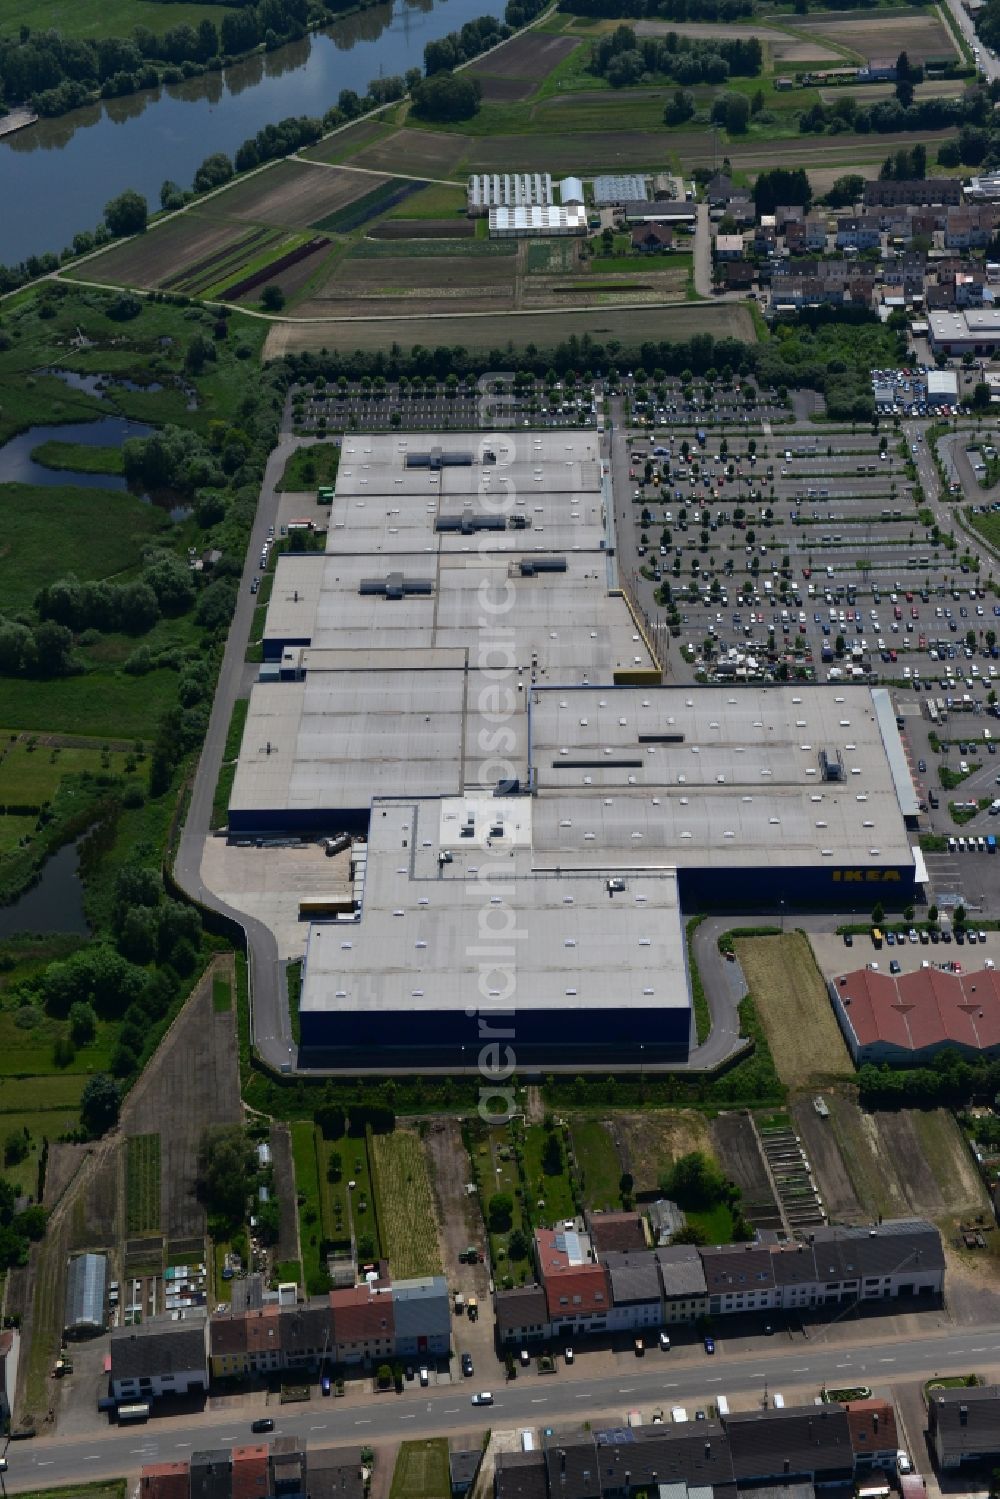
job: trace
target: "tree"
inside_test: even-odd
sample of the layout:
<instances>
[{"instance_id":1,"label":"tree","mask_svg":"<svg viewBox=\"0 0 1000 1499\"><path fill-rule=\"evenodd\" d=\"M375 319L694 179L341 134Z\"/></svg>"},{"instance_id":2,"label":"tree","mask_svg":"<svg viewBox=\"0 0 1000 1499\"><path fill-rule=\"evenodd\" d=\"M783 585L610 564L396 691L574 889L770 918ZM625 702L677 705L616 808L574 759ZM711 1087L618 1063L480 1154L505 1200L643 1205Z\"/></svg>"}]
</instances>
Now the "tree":
<instances>
[{"instance_id":1,"label":"tree","mask_svg":"<svg viewBox=\"0 0 1000 1499\"><path fill-rule=\"evenodd\" d=\"M551 1129L545 1134L541 1160L543 1174L550 1176L559 1176L563 1168L563 1153L562 1146L558 1133L555 1129Z\"/></svg>"},{"instance_id":2,"label":"tree","mask_svg":"<svg viewBox=\"0 0 1000 1499\"><path fill-rule=\"evenodd\" d=\"M850 173L837 178L826 195L826 202L829 206L834 208L852 205L860 200L864 190L865 179L859 174Z\"/></svg>"},{"instance_id":3,"label":"tree","mask_svg":"<svg viewBox=\"0 0 1000 1499\"><path fill-rule=\"evenodd\" d=\"M79 1001L71 1005L68 1017L69 1035L75 1047L83 1047L93 1041L96 1035L97 1018L93 1007L85 1001Z\"/></svg>"},{"instance_id":4,"label":"tree","mask_svg":"<svg viewBox=\"0 0 1000 1499\"><path fill-rule=\"evenodd\" d=\"M104 218L108 228L114 236L132 235L144 232L147 224L148 210L145 198L133 189L127 189L105 205Z\"/></svg>"},{"instance_id":5,"label":"tree","mask_svg":"<svg viewBox=\"0 0 1000 1499\"><path fill-rule=\"evenodd\" d=\"M194 176L193 185L196 192L206 192L223 185L231 179L234 173L233 163L225 153L220 152L209 155L199 167Z\"/></svg>"},{"instance_id":6,"label":"tree","mask_svg":"<svg viewBox=\"0 0 1000 1499\"><path fill-rule=\"evenodd\" d=\"M529 1259L531 1252L531 1244L527 1234L521 1229L513 1229L510 1234L508 1240L508 1255L511 1260L520 1260Z\"/></svg>"},{"instance_id":7,"label":"tree","mask_svg":"<svg viewBox=\"0 0 1000 1499\"><path fill-rule=\"evenodd\" d=\"M456 75L449 72L440 72L424 80L413 90L413 112L418 117L432 120L449 121L471 118L478 112L481 94L481 88L479 80L467 74Z\"/></svg>"},{"instance_id":8,"label":"tree","mask_svg":"<svg viewBox=\"0 0 1000 1499\"><path fill-rule=\"evenodd\" d=\"M507 1232L510 1228L512 1223L514 1203L510 1193L496 1193L490 1197L487 1208L487 1218L490 1229L494 1232Z\"/></svg>"},{"instance_id":9,"label":"tree","mask_svg":"<svg viewBox=\"0 0 1000 1499\"><path fill-rule=\"evenodd\" d=\"M29 1152L30 1139L25 1130L17 1129L7 1134L4 1144L4 1165L9 1166L15 1166L25 1160Z\"/></svg>"},{"instance_id":10,"label":"tree","mask_svg":"<svg viewBox=\"0 0 1000 1499\"><path fill-rule=\"evenodd\" d=\"M112 1077L104 1073L99 1073L89 1078L82 1091L80 1105L81 1123L91 1137L96 1138L103 1134L117 1122L120 1100L119 1087Z\"/></svg>"},{"instance_id":11,"label":"tree","mask_svg":"<svg viewBox=\"0 0 1000 1499\"><path fill-rule=\"evenodd\" d=\"M895 97L904 109L908 109L913 102L914 94L914 87L912 82L907 78L902 78L897 81L895 88Z\"/></svg>"},{"instance_id":12,"label":"tree","mask_svg":"<svg viewBox=\"0 0 1000 1499\"><path fill-rule=\"evenodd\" d=\"M671 1244L707 1245L708 1241L708 1233L698 1225L691 1223L687 1223L671 1236Z\"/></svg>"},{"instance_id":13,"label":"tree","mask_svg":"<svg viewBox=\"0 0 1000 1499\"><path fill-rule=\"evenodd\" d=\"M745 95L729 91L719 93L713 104L711 116L713 122L721 125L731 134L741 134L747 132L750 116L750 102Z\"/></svg>"},{"instance_id":14,"label":"tree","mask_svg":"<svg viewBox=\"0 0 1000 1499\"><path fill-rule=\"evenodd\" d=\"M198 1166L198 1192L210 1213L231 1227L242 1222L251 1185L257 1170L256 1158L251 1144L242 1126L231 1126L206 1132L201 1141Z\"/></svg>"},{"instance_id":15,"label":"tree","mask_svg":"<svg viewBox=\"0 0 1000 1499\"><path fill-rule=\"evenodd\" d=\"M170 179L165 179L161 186L159 198L161 208L165 211L173 211L182 207L186 199L183 190L177 183Z\"/></svg>"},{"instance_id":16,"label":"tree","mask_svg":"<svg viewBox=\"0 0 1000 1499\"><path fill-rule=\"evenodd\" d=\"M270 312L280 311L285 306L285 296L283 290L276 282L266 283L262 291L260 301L263 309Z\"/></svg>"},{"instance_id":17,"label":"tree","mask_svg":"<svg viewBox=\"0 0 1000 1499\"><path fill-rule=\"evenodd\" d=\"M715 1162L703 1152L695 1151L679 1158L660 1180L661 1190L683 1208L707 1208L722 1200L726 1193L726 1182Z\"/></svg>"},{"instance_id":18,"label":"tree","mask_svg":"<svg viewBox=\"0 0 1000 1499\"><path fill-rule=\"evenodd\" d=\"M799 205L807 208L812 200L811 184L804 168L773 168L759 174L754 185L754 200L758 216L774 213L778 205Z\"/></svg>"},{"instance_id":19,"label":"tree","mask_svg":"<svg viewBox=\"0 0 1000 1499\"><path fill-rule=\"evenodd\" d=\"M881 902L877 902L873 908L871 918L871 922L874 927L881 927L885 920L885 915L884 908Z\"/></svg>"},{"instance_id":20,"label":"tree","mask_svg":"<svg viewBox=\"0 0 1000 1499\"><path fill-rule=\"evenodd\" d=\"M678 126L684 124L694 115L695 107L693 95L687 90L677 88L668 102L664 110L664 122L669 126Z\"/></svg>"},{"instance_id":21,"label":"tree","mask_svg":"<svg viewBox=\"0 0 1000 1499\"><path fill-rule=\"evenodd\" d=\"M991 387L985 382L979 381L974 385L971 398L972 408L978 412L984 412L989 410L991 403Z\"/></svg>"}]
</instances>

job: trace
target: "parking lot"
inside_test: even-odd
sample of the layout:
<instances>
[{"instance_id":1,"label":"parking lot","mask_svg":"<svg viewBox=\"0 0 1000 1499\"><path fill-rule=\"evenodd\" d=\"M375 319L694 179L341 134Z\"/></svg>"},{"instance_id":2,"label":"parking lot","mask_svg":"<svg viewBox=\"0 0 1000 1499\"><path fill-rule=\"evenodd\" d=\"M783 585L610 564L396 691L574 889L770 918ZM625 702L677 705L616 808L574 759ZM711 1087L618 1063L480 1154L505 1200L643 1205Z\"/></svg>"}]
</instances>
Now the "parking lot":
<instances>
[{"instance_id":1,"label":"parking lot","mask_svg":"<svg viewBox=\"0 0 1000 1499\"><path fill-rule=\"evenodd\" d=\"M352 380L342 377L334 385L323 378L293 386L290 396L293 430L304 435L320 435L328 431L463 430L492 427L578 428L597 425L597 399L593 380L495 376L438 379L431 375L390 382L381 377Z\"/></svg>"}]
</instances>

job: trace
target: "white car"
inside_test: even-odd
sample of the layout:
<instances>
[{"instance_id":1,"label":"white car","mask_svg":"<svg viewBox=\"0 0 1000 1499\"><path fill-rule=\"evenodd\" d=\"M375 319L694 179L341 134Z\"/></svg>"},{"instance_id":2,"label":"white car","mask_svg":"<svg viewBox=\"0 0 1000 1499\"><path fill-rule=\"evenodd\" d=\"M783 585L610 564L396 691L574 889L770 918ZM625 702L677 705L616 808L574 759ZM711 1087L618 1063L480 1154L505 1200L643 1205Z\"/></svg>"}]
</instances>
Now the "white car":
<instances>
[{"instance_id":1,"label":"white car","mask_svg":"<svg viewBox=\"0 0 1000 1499\"><path fill-rule=\"evenodd\" d=\"M567 1347L564 1352L564 1356L566 1364L572 1364L574 1361L574 1353L572 1347Z\"/></svg>"},{"instance_id":2,"label":"white car","mask_svg":"<svg viewBox=\"0 0 1000 1499\"><path fill-rule=\"evenodd\" d=\"M492 1393L487 1391L475 1393L471 1398L471 1404L474 1406L488 1406L494 1404L494 1397Z\"/></svg>"},{"instance_id":3,"label":"white car","mask_svg":"<svg viewBox=\"0 0 1000 1499\"><path fill-rule=\"evenodd\" d=\"M897 1469L900 1475L904 1475L909 1474L913 1471L911 1459L904 1449L898 1449L896 1456Z\"/></svg>"}]
</instances>

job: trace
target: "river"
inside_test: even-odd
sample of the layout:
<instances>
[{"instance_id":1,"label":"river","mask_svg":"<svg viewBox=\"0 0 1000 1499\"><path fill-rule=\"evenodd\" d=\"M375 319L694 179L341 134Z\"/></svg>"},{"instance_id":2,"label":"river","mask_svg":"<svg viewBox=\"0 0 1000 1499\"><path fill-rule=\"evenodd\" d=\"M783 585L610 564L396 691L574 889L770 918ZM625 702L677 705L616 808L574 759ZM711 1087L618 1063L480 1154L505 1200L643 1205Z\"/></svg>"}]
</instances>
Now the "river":
<instances>
[{"instance_id":1,"label":"river","mask_svg":"<svg viewBox=\"0 0 1000 1499\"><path fill-rule=\"evenodd\" d=\"M198 165L213 151L233 154L242 141L267 124L295 114L323 115L345 87L364 93L371 79L422 65L424 46L480 15L502 16L504 0L391 0L338 22L327 30L231 67L181 84L108 101L41 122L0 141L0 198L9 208L0 218L0 262L14 264L32 254L62 250L78 230L91 229L101 220L105 203L128 186L136 189L157 209L164 178L189 188Z\"/></svg>"}]
</instances>

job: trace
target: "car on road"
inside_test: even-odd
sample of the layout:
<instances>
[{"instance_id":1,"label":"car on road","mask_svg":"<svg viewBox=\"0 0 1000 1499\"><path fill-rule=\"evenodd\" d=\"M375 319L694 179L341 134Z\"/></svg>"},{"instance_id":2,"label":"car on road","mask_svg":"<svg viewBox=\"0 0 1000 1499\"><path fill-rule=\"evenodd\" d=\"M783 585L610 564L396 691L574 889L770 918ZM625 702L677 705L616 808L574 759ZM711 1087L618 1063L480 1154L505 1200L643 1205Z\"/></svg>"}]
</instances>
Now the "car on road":
<instances>
[{"instance_id":1,"label":"car on road","mask_svg":"<svg viewBox=\"0 0 1000 1499\"><path fill-rule=\"evenodd\" d=\"M715 1339L711 1336L705 1336L704 1341L704 1349L707 1355L714 1355L716 1350Z\"/></svg>"},{"instance_id":2,"label":"car on road","mask_svg":"<svg viewBox=\"0 0 1000 1499\"><path fill-rule=\"evenodd\" d=\"M274 1431L275 1423L273 1418L265 1417L256 1419L251 1424L251 1431L256 1434Z\"/></svg>"},{"instance_id":3,"label":"car on road","mask_svg":"<svg viewBox=\"0 0 1000 1499\"><path fill-rule=\"evenodd\" d=\"M471 1402L473 1406L488 1406L494 1404L494 1397L492 1393L487 1391L483 1391L472 1395Z\"/></svg>"},{"instance_id":4,"label":"car on road","mask_svg":"<svg viewBox=\"0 0 1000 1499\"><path fill-rule=\"evenodd\" d=\"M925 773L927 768L925 760L921 759L918 762L918 772L922 774Z\"/></svg>"},{"instance_id":5,"label":"car on road","mask_svg":"<svg viewBox=\"0 0 1000 1499\"><path fill-rule=\"evenodd\" d=\"M259 578L255 575L250 584L250 591L252 595L256 595L259 588Z\"/></svg>"},{"instance_id":6,"label":"car on road","mask_svg":"<svg viewBox=\"0 0 1000 1499\"><path fill-rule=\"evenodd\" d=\"M912 1463L910 1457L904 1449L899 1449L896 1454L896 1461L897 1469L900 1475L906 1475L912 1473Z\"/></svg>"}]
</instances>

